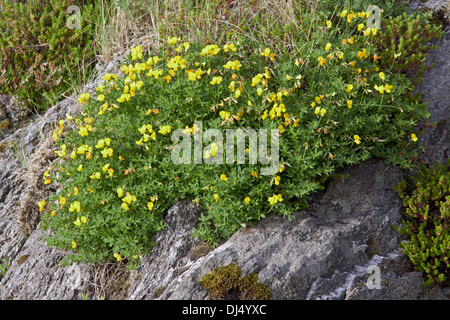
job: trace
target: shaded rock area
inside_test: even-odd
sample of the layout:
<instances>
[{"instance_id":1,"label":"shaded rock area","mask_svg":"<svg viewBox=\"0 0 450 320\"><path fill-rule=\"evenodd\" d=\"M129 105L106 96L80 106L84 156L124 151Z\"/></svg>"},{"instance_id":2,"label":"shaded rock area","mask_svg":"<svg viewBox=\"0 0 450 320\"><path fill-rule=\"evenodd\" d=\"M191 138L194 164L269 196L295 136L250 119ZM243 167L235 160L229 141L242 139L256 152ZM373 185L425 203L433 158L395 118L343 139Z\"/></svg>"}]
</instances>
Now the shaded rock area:
<instances>
[{"instance_id":1,"label":"shaded rock area","mask_svg":"<svg viewBox=\"0 0 450 320\"><path fill-rule=\"evenodd\" d=\"M292 300L315 299L381 300L386 299L450 299L449 289L435 285L424 287L422 274L414 270L408 259L398 247L405 239L391 227L401 225L403 206L393 187L407 175L401 170L374 158L360 165L348 167L340 172L349 176L345 180L331 179L323 191L315 195L309 209L295 214L292 221L271 215L251 228L241 229L215 249L190 235L202 210L190 201L180 201L169 209L165 217L168 227L156 234L153 240L157 243L150 254L142 258L138 269L130 272L107 271L106 267L79 264L65 267L58 265L65 253L61 250L48 247L41 239L42 231L38 225L39 217L36 199L48 192L38 181L51 161L53 146L51 132L59 119L79 112L77 101L72 97L55 105L44 115L14 131L0 137L0 260L5 259L10 267L0 282L0 299L54 299L111 298L136 300L157 299L208 299L208 293L197 283L203 276L217 267L235 263L242 268L242 276L258 272L258 281L268 286L274 299ZM437 44L441 47L430 53L427 63L434 63L435 67L424 74L425 80L415 89L422 93L431 114L430 123L436 122L436 126L425 128L420 140L427 148L422 158L431 165L437 160L442 162L449 157L450 63L450 29ZM110 291L98 289L106 285L102 280L108 272L117 274L109 285ZM117 71L118 60L107 66L103 73ZM0 111L0 119L12 119L4 107ZM10 104L9 97L0 97L0 105ZM101 75L86 88L96 88Z\"/></svg>"}]
</instances>

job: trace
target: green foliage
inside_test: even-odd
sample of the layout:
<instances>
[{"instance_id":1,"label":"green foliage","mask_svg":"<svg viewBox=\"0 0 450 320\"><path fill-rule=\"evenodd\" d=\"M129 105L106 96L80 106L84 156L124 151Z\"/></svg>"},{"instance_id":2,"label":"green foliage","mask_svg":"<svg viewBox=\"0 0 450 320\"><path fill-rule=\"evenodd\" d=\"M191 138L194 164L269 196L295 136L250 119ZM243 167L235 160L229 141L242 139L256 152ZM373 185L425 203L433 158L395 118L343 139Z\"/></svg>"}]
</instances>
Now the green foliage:
<instances>
[{"instance_id":1,"label":"green foliage","mask_svg":"<svg viewBox=\"0 0 450 320\"><path fill-rule=\"evenodd\" d=\"M32 0L24 2L13 2L9 0L1 0L0 4L2 9L0 13L0 27L2 31L0 38L0 93L14 95L32 108L43 111L61 99L61 94L70 94L76 84L80 81L82 72L88 73L87 63L92 60L94 51L92 40L92 24L87 20L93 13L93 5L80 6L82 1L70 0ZM66 24L69 15L66 11L71 4L79 4L81 29L69 29Z\"/></svg>"},{"instance_id":2,"label":"green foliage","mask_svg":"<svg viewBox=\"0 0 450 320\"><path fill-rule=\"evenodd\" d=\"M256 273L241 277L242 270L236 263L232 263L226 266L217 267L200 279L199 283L204 289L208 291L210 298L215 300L230 299L230 297L236 298L240 300L266 300L270 299L271 295L270 289L262 283L258 283L258 274Z\"/></svg>"},{"instance_id":3,"label":"green foliage","mask_svg":"<svg viewBox=\"0 0 450 320\"><path fill-rule=\"evenodd\" d=\"M6 273L10 267L10 266L7 260L5 259L1 259L0 264L0 281L6 274Z\"/></svg>"},{"instance_id":4,"label":"green foliage","mask_svg":"<svg viewBox=\"0 0 450 320\"><path fill-rule=\"evenodd\" d=\"M384 53L380 63L383 68L388 68L394 72L405 72L413 69L424 68L423 63L428 55L425 51L436 49L438 46L429 45L431 41L441 38L444 33L441 26L431 24L432 13L431 11L422 15L416 14L410 16L406 14L393 18L392 16L382 21L383 29L380 33L377 44L379 46L380 52Z\"/></svg>"},{"instance_id":5,"label":"green foliage","mask_svg":"<svg viewBox=\"0 0 450 320\"><path fill-rule=\"evenodd\" d=\"M423 167L419 173L413 179L413 190L409 191L406 181L403 181L395 188L401 198L406 209L404 214L406 219L403 223L403 227L397 230L411 239L401 244L404 253L409 257L416 269L424 273L426 278L425 285L429 285L433 283L441 283L447 280L450 268L450 233L449 229L450 221L450 161L449 159L446 166L437 162L436 166L429 168Z\"/></svg>"},{"instance_id":6,"label":"green foliage","mask_svg":"<svg viewBox=\"0 0 450 320\"><path fill-rule=\"evenodd\" d=\"M53 231L46 239L49 244L71 251L63 262L82 261L95 262L113 259L137 262L139 256L149 251L153 234L164 227L163 214L178 201L187 198L205 208L192 235L216 246L239 229L247 227L271 214L291 217L293 213L306 207L312 193L320 189L332 173L346 165L359 163L372 157L378 157L403 168L411 168L417 153L414 125L428 117L427 109L411 93L411 84L405 75L381 67L379 58L383 56L376 44L378 31L366 27L366 13L349 11L335 16L330 25L326 18L317 21L311 39L298 54L278 53L273 47L255 46L254 41L239 33L226 35L225 44L188 43L176 37L164 38L159 44L159 52L145 52L141 46L134 47L121 69L123 76L108 73L96 91L81 95L79 100L83 105L83 113L74 119L62 119L53 136L57 143L60 160L44 174L44 184L53 183L59 190L48 199L39 203L42 214L42 226ZM238 129L275 130L279 140L279 167L274 175L260 174L269 165L249 162L251 147L247 141L244 146L247 150L245 164L226 163L225 131ZM186 130L188 139L196 136L195 121L201 121L202 127L199 132L217 128L223 135L223 142L205 138L200 146L202 155L201 164L175 164L172 160L172 151L180 141L172 140L171 134L177 130ZM212 153L223 147L223 157L219 159ZM216 159L219 163L206 163Z\"/></svg>"}]
</instances>

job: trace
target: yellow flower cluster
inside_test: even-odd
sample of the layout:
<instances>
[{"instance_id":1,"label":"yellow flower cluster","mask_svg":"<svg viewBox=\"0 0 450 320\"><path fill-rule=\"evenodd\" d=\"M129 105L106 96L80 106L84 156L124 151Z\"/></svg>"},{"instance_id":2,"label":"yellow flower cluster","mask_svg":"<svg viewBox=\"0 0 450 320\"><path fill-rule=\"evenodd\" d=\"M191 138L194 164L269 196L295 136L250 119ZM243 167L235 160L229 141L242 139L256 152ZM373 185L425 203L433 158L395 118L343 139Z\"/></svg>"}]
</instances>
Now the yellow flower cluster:
<instances>
[{"instance_id":1,"label":"yellow flower cluster","mask_svg":"<svg viewBox=\"0 0 450 320\"><path fill-rule=\"evenodd\" d=\"M185 131L184 129L183 132L185 134L194 134L200 130L198 126L194 123L192 127L191 128L188 126L185 127Z\"/></svg>"},{"instance_id":2,"label":"yellow flower cluster","mask_svg":"<svg viewBox=\"0 0 450 320\"><path fill-rule=\"evenodd\" d=\"M226 61L228 62L224 65L222 66L226 69L231 70L240 70L240 67L242 67L242 64L237 60L233 60L235 61Z\"/></svg>"},{"instance_id":3,"label":"yellow flower cluster","mask_svg":"<svg viewBox=\"0 0 450 320\"><path fill-rule=\"evenodd\" d=\"M275 54L270 52L272 51L269 48L265 48L264 51L260 52L261 55L265 57L269 57L271 61L273 61L275 57Z\"/></svg>"},{"instance_id":4,"label":"yellow flower cluster","mask_svg":"<svg viewBox=\"0 0 450 320\"><path fill-rule=\"evenodd\" d=\"M282 195L280 194L276 195L272 195L274 196L268 198L269 204L272 205L277 204L275 203L282 202L283 200Z\"/></svg>"},{"instance_id":5,"label":"yellow flower cluster","mask_svg":"<svg viewBox=\"0 0 450 320\"><path fill-rule=\"evenodd\" d=\"M77 217L76 221L74 221L74 224L78 226L79 228L81 225L81 223L87 223L87 218L84 216L82 216L80 220L80 217Z\"/></svg>"},{"instance_id":6,"label":"yellow flower cluster","mask_svg":"<svg viewBox=\"0 0 450 320\"><path fill-rule=\"evenodd\" d=\"M202 78L200 77L206 72L200 69L202 68L198 68L195 70L190 70L192 69L186 70L187 76L188 74L188 79L192 81L195 81Z\"/></svg>"},{"instance_id":7,"label":"yellow flower cluster","mask_svg":"<svg viewBox=\"0 0 450 320\"><path fill-rule=\"evenodd\" d=\"M150 138L154 140L156 140L156 131L154 130L152 125L148 124L146 125L142 125L138 130L143 136L144 137L139 140L135 142L137 143L135 144L140 145L145 142L145 143L149 141Z\"/></svg>"},{"instance_id":8,"label":"yellow flower cluster","mask_svg":"<svg viewBox=\"0 0 450 320\"><path fill-rule=\"evenodd\" d=\"M163 135L164 135L171 132L171 128L173 127L170 126L161 126L160 125L159 130L158 132L162 134Z\"/></svg>"},{"instance_id":9,"label":"yellow flower cluster","mask_svg":"<svg viewBox=\"0 0 450 320\"><path fill-rule=\"evenodd\" d=\"M90 94L88 93L84 93L86 94L81 94L79 98L78 99L79 102L83 104L87 103L88 102L90 98Z\"/></svg>"},{"instance_id":10,"label":"yellow flower cluster","mask_svg":"<svg viewBox=\"0 0 450 320\"><path fill-rule=\"evenodd\" d=\"M143 55L143 49L141 45L136 46L138 47L134 47L134 46L130 49L131 55L132 60L142 59Z\"/></svg>"}]
</instances>

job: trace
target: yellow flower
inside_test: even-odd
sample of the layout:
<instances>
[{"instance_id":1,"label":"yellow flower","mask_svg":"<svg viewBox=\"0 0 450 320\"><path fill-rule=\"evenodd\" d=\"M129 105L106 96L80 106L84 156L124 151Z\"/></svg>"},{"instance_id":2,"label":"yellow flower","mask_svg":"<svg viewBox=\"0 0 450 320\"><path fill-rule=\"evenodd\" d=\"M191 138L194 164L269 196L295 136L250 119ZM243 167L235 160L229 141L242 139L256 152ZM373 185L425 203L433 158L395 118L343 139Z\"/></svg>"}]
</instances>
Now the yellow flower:
<instances>
[{"instance_id":1,"label":"yellow flower","mask_svg":"<svg viewBox=\"0 0 450 320\"><path fill-rule=\"evenodd\" d=\"M328 28L332 28L332 22L328 20L327 19L326 24Z\"/></svg>"},{"instance_id":2,"label":"yellow flower","mask_svg":"<svg viewBox=\"0 0 450 320\"><path fill-rule=\"evenodd\" d=\"M331 43L327 43L325 47L325 50L328 51L331 49Z\"/></svg>"},{"instance_id":3,"label":"yellow flower","mask_svg":"<svg viewBox=\"0 0 450 320\"><path fill-rule=\"evenodd\" d=\"M216 202L218 202L219 198L218 194L214 194L213 196Z\"/></svg>"},{"instance_id":4,"label":"yellow flower","mask_svg":"<svg viewBox=\"0 0 450 320\"><path fill-rule=\"evenodd\" d=\"M158 132L164 135L171 132L171 126L160 126L160 130Z\"/></svg>"},{"instance_id":5,"label":"yellow flower","mask_svg":"<svg viewBox=\"0 0 450 320\"><path fill-rule=\"evenodd\" d=\"M381 79L384 80L385 80L385 74L382 72L381 72L378 74Z\"/></svg>"},{"instance_id":6,"label":"yellow flower","mask_svg":"<svg viewBox=\"0 0 450 320\"><path fill-rule=\"evenodd\" d=\"M280 167L279 172L282 173L285 169L285 165L284 164L280 164Z\"/></svg>"},{"instance_id":7,"label":"yellow flower","mask_svg":"<svg viewBox=\"0 0 450 320\"><path fill-rule=\"evenodd\" d=\"M74 241L70 242L72 243L72 247L74 250L77 246L77 243Z\"/></svg>"},{"instance_id":8,"label":"yellow flower","mask_svg":"<svg viewBox=\"0 0 450 320\"><path fill-rule=\"evenodd\" d=\"M102 168L103 171L106 172L107 172L110 165L109 163L107 164L105 164Z\"/></svg>"},{"instance_id":9,"label":"yellow flower","mask_svg":"<svg viewBox=\"0 0 450 320\"><path fill-rule=\"evenodd\" d=\"M228 178L227 177L225 174L221 174L220 179L224 181L227 181Z\"/></svg>"},{"instance_id":10,"label":"yellow flower","mask_svg":"<svg viewBox=\"0 0 450 320\"><path fill-rule=\"evenodd\" d=\"M212 81L210 81L211 86L212 85L219 84L222 82L222 77L218 76L219 77L213 77Z\"/></svg>"},{"instance_id":11,"label":"yellow flower","mask_svg":"<svg viewBox=\"0 0 450 320\"><path fill-rule=\"evenodd\" d=\"M361 139L358 135L354 135L354 140L356 144L360 144L361 143Z\"/></svg>"},{"instance_id":12,"label":"yellow flower","mask_svg":"<svg viewBox=\"0 0 450 320\"><path fill-rule=\"evenodd\" d=\"M99 172L95 172L89 177L92 179L100 179L101 177L101 173Z\"/></svg>"},{"instance_id":13,"label":"yellow flower","mask_svg":"<svg viewBox=\"0 0 450 320\"><path fill-rule=\"evenodd\" d=\"M61 196L59 198L59 204L61 205L65 205L66 203L66 198Z\"/></svg>"},{"instance_id":14,"label":"yellow flower","mask_svg":"<svg viewBox=\"0 0 450 320\"><path fill-rule=\"evenodd\" d=\"M114 256L118 262L123 258L119 255L120 254L115 253L114 252Z\"/></svg>"},{"instance_id":15,"label":"yellow flower","mask_svg":"<svg viewBox=\"0 0 450 320\"><path fill-rule=\"evenodd\" d=\"M256 171L252 171L254 172L251 172L251 175L255 178L259 177L258 176L257 172Z\"/></svg>"},{"instance_id":16,"label":"yellow flower","mask_svg":"<svg viewBox=\"0 0 450 320\"><path fill-rule=\"evenodd\" d=\"M123 195L124 190L120 187L118 188L117 189L118 197L120 197L120 199Z\"/></svg>"},{"instance_id":17,"label":"yellow flower","mask_svg":"<svg viewBox=\"0 0 450 320\"><path fill-rule=\"evenodd\" d=\"M262 56L269 57L270 53L271 50L269 48L265 48L263 52L260 53Z\"/></svg>"},{"instance_id":18,"label":"yellow flower","mask_svg":"<svg viewBox=\"0 0 450 320\"><path fill-rule=\"evenodd\" d=\"M101 151L101 152L104 158L107 158L109 156L110 158L113 154L113 149L111 148L106 148Z\"/></svg>"},{"instance_id":19,"label":"yellow flower","mask_svg":"<svg viewBox=\"0 0 450 320\"><path fill-rule=\"evenodd\" d=\"M200 54L203 56L208 55L210 57L214 55L216 55L220 52L220 48L216 45L215 44L213 45L208 45L203 48Z\"/></svg>"},{"instance_id":20,"label":"yellow flower","mask_svg":"<svg viewBox=\"0 0 450 320\"><path fill-rule=\"evenodd\" d=\"M224 52L229 52L227 51L231 50L235 52L237 50L233 43L229 43L231 44L225 44L224 47Z\"/></svg>"},{"instance_id":21,"label":"yellow flower","mask_svg":"<svg viewBox=\"0 0 450 320\"><path fill-rule=\"evenodd\" d=\"M81 217L81 222L86 223L87 223L87 218L84 216Z\"/></svg>"},{"instance_id":22,"label":"yellow flower","mask_svg":"<svg viewBox=\"0 0 450 320\"><path fill-rule=\"evenodd\" d=\"M75 211L80 212L81 209L80 202L76 201L75 202L71 204L69 208L69 212L73 212Z\"/></svg>"},{"instance_id":23,"label":"yellow flower","mask_svg":"<svg viewBox=\"0 0 450 320\"><path fill-rule=\"evenodd\" d=\"M321 98L318 96L317 97L316 95L315 100L319 105L321 102Z\"/></svg>"},{"instance_id":24,"label":"yellow flower","mask_svg":"<svg viewBox=\"0 0 450 320\"><path fill-rule=\"evenodd\" d=\"M414 133L412 134L411 135L411 140L415 142L419 139L417 137Z\"/></svg>"},{"instance_id":25,"label":"yellow flower","mask_svg":"<svg viewBox=\"0 0 450 320\"><path fill-rule=\"evenodd\" d=\"M128 211L129 209L128 205L126 205L128 204L124 202L124 204L123 202L121 206L124 210Z\"/></svg>"},{"instance_id":26,"label":"yellow flower","mask_svg":"<svg viewBox=\"0 0 450 320\"><path fill-rule=\"evenodd\" d=\"M347 87L346 91L349 92L351 92L353 89L353 85L351 84L350 83Z\"/></svg>"},{"instance_id":27,"label":"yellow flower","mask_svg":"<svg viewBox=\"0 0 450 320\"><path fill-rule=\"evenodd\" d=\"M74 187L73 191L74 189L74 194L75 196L78 195L79 191L80 190L76 187Z\"/></svg>"},{"instance_id":28,"label":"yellow flower","mask_svg":"<svg viewBox=\"0 0 450 320\"><path fill-rule=\"evenodd\" d=\"M346 16L348 11L347 10L343 10L340 15L342 18Z\"/></svg>"},{"instance_id":29,"label":"yellow flower","mask_svg":"<svg viewBox=\"0 0 450 320\"><path fill-rule=\"evenodd\" d=\"M248 204L249 204L251 200L250 197L247 196L244 200L245 203Z\"/></svg>"},{"instance_id":30,"label":"yellow flower","mask_svg":"<svg viewBox=\"0 0 450 320\"><path fill-rule=\"evenodd\" d=\"M393 88L393 86L386 83L384 87L386 92L389 93L390 93L392 88Z\"/></svg>"},{"instance_id":31,"label":"yellow flower","mask_svg":"<svg viewBox=\"0 0 450 320\"><path fill-rule=\"evenodd\" d=\"M97 98L98 101L104 101L105 97L103 94L100 94Z\"/></svg>"},{"instance_id":32,"label":"yellow flower","mask_svg":"<svg viewBox=\"0 0 450 320\"><path fill-rule=\"evenodd\" d=\"M386 87L382 86L375 85L374 88L382 94L384 93L385 88Z\"/></svg>"},{"instance_id":33,"label":"yellow flower","mask_svg":"<svg viewBox=\"0 0 450 320\"><path fill-rule=\"evenodd\" d=\"M211 148L210 153L212 157L215 157L216 153L219 148L216 143L212 143L211 146Z\"/></svg>"},{"instance_id":34,"label":"yellow flower","mask_svg":"<svg viewBox=\"0 0 450 320\"><path fill-rule=\"evenodd\" d=\"M283 200L282 195L280 194L276 195L272 195L274 196L268 198L268 200L271 206L272 205L273 205L279 202L282 202Z\"/></svg>"},{"instance_id":35,"label":"yellow flower","mask_svg":"<svg viewBox=\"0 0 450 320\"><path fill-rule=\"evenodd\" d=\"M140 46L134 47L134 46L130 49L131 53L132 60L142 59L143 55L143 50L141 45L138 45Z\"/></svg>"},{"instance_id":36,"label":"yellow flower","mask_svg":"<svg viewBox=\"0 0 450 320\"><path fill-rule=\"evenodd\" d=\"M81 222L79 217L78 216L75 222L74 220L74 224L78 226L81 226Z\"/></svg>"},{"instance_id":37,"label":"yellow flower","mask_svg":"<svg viewBox=\"0 0 450 320\"><path fill-rule=\"evenodd\" d=\"M239 70L242 65L241 64L238 60L234 60L236 61L226 61L228 62L224 65L223 66L224 68L234 70Z\"/></svg>"},{"instance_id":38,"label":"yellow flower","mask_svg":"<svg viewBox=\"0 0 450 320\"><path fill-rule=\"evenodd\" d=\"M241 87L239 88L235 91L235 98L239 98L241 94Z\"/></svg>"},{"instance_id":39,"label":"yellow flower","mask_svg":"<svg viewBox=\"0 0 450 320\"><path fill-rule=\"evenodd\" d=\"M281 177L279 176L278 175L275 179L275 185L279 185L280 183Z\"/></svg>"},{"instance_id":40,"label":"yellow flower","mask_svg":"<svg viewBox=\"0 0 450 320\"><path fill-rule=\"evenodd\" d=\"M154 206L154 203L150 201L149 203L148 201L147 208L151 211L152 211Z\"/></svg>"},{"instance_id":41,"label":"yellow flower","mask_svg":"<svg viewBox=\"0 0 450 320\"><path fill-rule=\"evenodd\" d=\"M41 212L44 210L46 202L45 200L40 201L42 202L38 202L39 210Z\"/></svg>"},{"instance_id":42,"label":"yellow flower","mask_svg":"<svg viewBox=\"0 0 450 320\"><path fill-rule=\"evenodd\" d=\"M322 66L323 66L327 63L327 59L324 58L320 56L319 58L318 56L319 65Z\"/></svg>"},{"instance_id":43,"label":"yellow flower","mask_svg":"<svg viewBox=\"0 0 450 320\"><path fill-rule=\"evenodd\" d=\"M348 108L351 109L352 107L353 101L352 100L348 100L347 103Z\"/></svg>"},{"instance_id":44,"label":"yellow flower","mask_svg":"<svg viewBox=\"0 0 450 320\"><path fill-rule=\"evenodd\" d=\"M363 25L362 23L358 25L358 31L361 31L364 27L364 23Z\"/></svg>"},{"instance_id":45,"label":"yellow flower","mask_svg":"<svg viewBox=\"0 0 450 320\"><path fill-rule=\"evenodd\" d=\"M263 90L260 88L258 88L257 91L258 96L261 96Z\"/></svg>"},{"instance_id":46,"label":"yellow flower","mask_svg":"<svg viewBox=\"0 0 450 320\"><path fill-rule=\"evenodd\" d=\"M78 132L80 136L86 136L88 135L88 131L87 127L81 126Z\"/></svg>"},{"instance_id":47,"label":"yellow flower","mask_svg":"<svg viewBox=\"0 0 450 320\"><path fill-rule=\"evenodd\" d=\"M87 100L88 102L90 98L90 94L88 93L84 94L81 94L79 98L78 99L79 102L83 104L87 103Z\"/></svg>"},{"instance_id":48,"label":"yellow flower","mask_svg":"<svg viewBox=\"0 0 450 320\"><path fill-rule=\"evenodd\" d=\"M136 196L133 196L128 193L127 194L126 196L122 198L122 201L127 203L130 204L131 204L132 200L134 203L137 199Z\"/></svg>"}]
</instances>

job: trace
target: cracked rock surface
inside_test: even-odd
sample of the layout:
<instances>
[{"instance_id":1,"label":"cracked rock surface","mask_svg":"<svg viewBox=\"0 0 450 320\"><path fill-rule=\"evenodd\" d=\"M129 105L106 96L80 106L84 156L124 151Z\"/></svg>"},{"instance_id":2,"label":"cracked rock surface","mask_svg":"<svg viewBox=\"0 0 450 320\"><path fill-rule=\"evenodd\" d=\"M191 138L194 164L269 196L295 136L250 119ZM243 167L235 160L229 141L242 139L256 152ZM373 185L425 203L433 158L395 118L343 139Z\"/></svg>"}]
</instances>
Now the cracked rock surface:
<instances>
[{"instance_id":1,"label":"cracked rock surface","mask_svg":"<svg viewBox=\"0 0 450 320\"><path fill-rule=\"evenodd\" d=\"M188 201L180 201L167 212L165 218L169 227L155 234L157 244L149 255L143 257L139 268L131 272L126 284L126 298L131 300L154 299L208 299L208 293L197 284L201 277L215 268L235 262L242 268L242 274L259 273L258 281L267 285L272 293L272 299L365 299L370 300L393 299L450 299L449 290L435 285L423 288L421 273L415 271L406 256L401 253L398 245L404 240L391 226L402 224L402 202L392 188L405 177L402 171L379 160L372 159L360 165L346 168L340 172L349 175L345 180L331 180L325 190L315 196L308 210L296 213L292 221L272 216L260 221L255 227L239 231L215 249L191 237L190 231L196 224L200 211L199 207ZM36 197L42 190L37 190L29 173L41 177L50 159L39 156L52 146L45 144L54 124L66 114L75 114L79 109L74 99L66 99L53 107L45 114L4 138L0 142L7 146L0 155L0 259L5 259L11 267L0 281L0 299L82 299L81 293L89 292L95 270L90 266L82 264L64 268L58 264L65 252L47 246L41 239L42 231L37 224L38 212L37 206L27 202L28 198ZM450 29L438 43L440 48L431 52L427 63L435 63L435 67L424 74L425 79L415 90L424 93L423 100L428 103L432 123L436 121L436 126L424 129L424 134L419 138L426 148L423 158L431 165L437 160L442 162L449 157L450 81ZM370 281L373 272L380 272L380 284L374 287ZM111 72L117 65L112 64L106 72ZM18 157L17 150L22 151L23 158ZM87 87L95 88L95 81ZM9 113L5 111L3 117L9 117Z\"/></svg>"}]
</instances>

